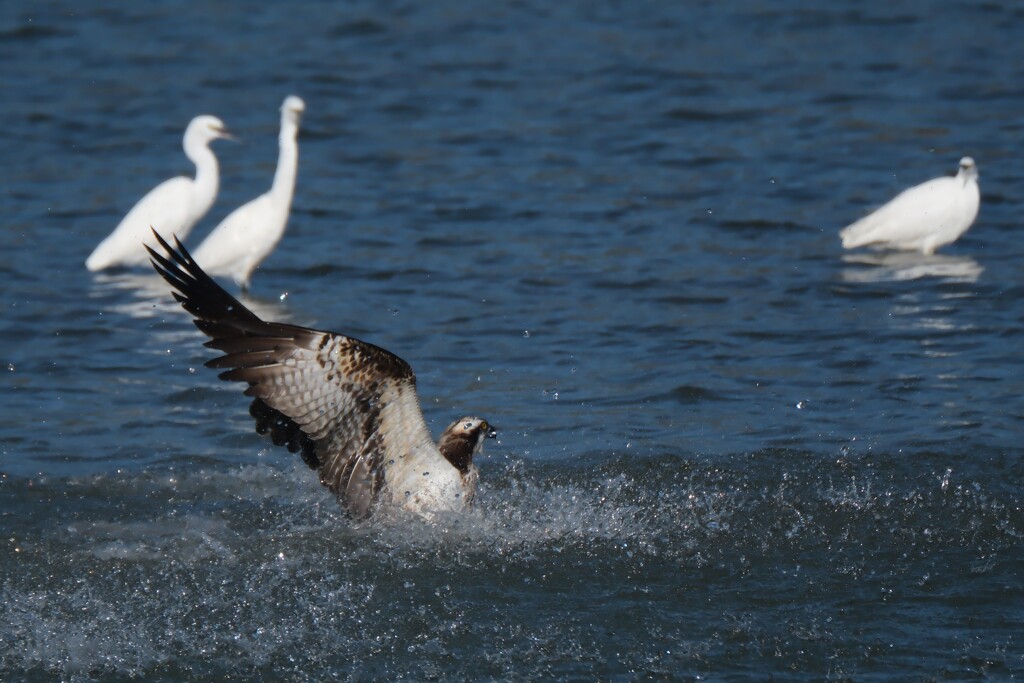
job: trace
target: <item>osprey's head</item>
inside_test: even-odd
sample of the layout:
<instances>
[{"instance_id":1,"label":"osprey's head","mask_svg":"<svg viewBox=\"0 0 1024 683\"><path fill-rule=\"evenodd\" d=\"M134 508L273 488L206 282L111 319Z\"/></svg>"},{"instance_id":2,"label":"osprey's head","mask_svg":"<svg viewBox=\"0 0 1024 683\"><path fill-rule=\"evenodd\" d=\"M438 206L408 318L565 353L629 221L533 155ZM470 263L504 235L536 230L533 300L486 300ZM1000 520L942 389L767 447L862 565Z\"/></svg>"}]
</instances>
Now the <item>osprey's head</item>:
<instances>
[{"instance_id":1,"label":"osprey's head","mask_svg":"<svg viewBox=\"0 0 1024 683\"><path fill-rule=\"evenodd\" d=\"M443 432L438 442L438 448L448 461L462 473L466 475L472 462L472 456L481 450L485 438L495 438L497 433L487 421L478 417L467 416L453 422Z\"/></svg>"}]
</instances>

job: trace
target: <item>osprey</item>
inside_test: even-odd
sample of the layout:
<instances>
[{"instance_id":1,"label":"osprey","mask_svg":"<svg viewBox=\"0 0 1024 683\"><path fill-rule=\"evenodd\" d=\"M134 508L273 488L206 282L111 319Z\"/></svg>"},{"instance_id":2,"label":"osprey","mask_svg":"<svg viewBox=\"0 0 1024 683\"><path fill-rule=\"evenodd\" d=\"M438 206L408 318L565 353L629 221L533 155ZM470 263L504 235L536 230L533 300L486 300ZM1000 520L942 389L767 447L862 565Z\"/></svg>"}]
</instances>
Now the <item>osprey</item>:
<instances>
[{"instance_id":1,"label":"osprey","mask_svg":"<svg viewBox=\"0 0 1024 683\"><path fill-rule=\"evenodd\" d=\"M154 268L174 289L173 296L194 318L195 325L212 339L204 344L224 354L207 362L205 366L222 370L221 380L247 382L246 395L254 398L249 409L259 434L269 434L274 443L300 453L306 464L319 473L321 483L336 494L349 516L364 520L380 507L403 508L429 519L435 511L460 510L472 504L478 475L471 458L482 449L483 439L497 436L487 421L477 417L464 417L447 426L436 445L432 440L420 409L413 370L404 360L382 348L345 335L260 319L206 275L176 237L175 249L153 231L166 257L147 246Z\"/></svg>"}]
</instances>

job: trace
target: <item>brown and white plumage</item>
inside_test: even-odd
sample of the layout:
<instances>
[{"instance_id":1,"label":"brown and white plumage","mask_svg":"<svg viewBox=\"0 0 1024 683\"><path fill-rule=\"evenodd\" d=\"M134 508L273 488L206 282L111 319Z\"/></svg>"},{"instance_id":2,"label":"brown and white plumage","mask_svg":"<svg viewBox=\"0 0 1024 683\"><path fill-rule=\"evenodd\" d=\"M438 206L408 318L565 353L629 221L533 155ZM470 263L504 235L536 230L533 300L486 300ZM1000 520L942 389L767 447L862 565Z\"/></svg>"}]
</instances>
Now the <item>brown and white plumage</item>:
<instances>
[{"instance_id":1,"label":"brown and white plumage","mask_svg":"<svg viewBox=\"0 0 1024 683\"><path fill-rule=\"evenodd\" d=\"M222 370L220 379L247 382L246 395L254 398L250 408L258 433L269 434L275 443L301 453L305 462L319 472L321 482L335 493L352 518L369 517L378 506L401 507L428 517L435 511L462 509L471 503L478 475L471 457L482 448L483 438L496 436L486 420L469 416L451 423L435 445L422 416L411 366L390 351L344 335L281 323L263 321L211 279L176 239L176 249L155 235L166 256L148 248L155 268L175 289L173 295L194 318L195 325L211 338L205 345L223 352L205 365Z\"/></svg>"}]
</instances>

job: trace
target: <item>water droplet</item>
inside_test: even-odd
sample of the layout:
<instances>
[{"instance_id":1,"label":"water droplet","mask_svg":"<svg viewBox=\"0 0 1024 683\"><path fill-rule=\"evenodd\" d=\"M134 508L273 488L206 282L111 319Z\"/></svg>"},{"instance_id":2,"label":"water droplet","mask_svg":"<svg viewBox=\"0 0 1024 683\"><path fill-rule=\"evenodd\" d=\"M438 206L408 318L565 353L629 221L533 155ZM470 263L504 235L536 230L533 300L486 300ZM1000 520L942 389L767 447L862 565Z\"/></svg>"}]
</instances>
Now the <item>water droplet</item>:
<instances>
[{"instance_id":1,"label":"water droplet","mask_svg":"<svg viewBox=\"0 0 1024 683\"><path fill-rule=\"evenodd\" d=\"M194 367L189 367L188 369L188 373L191 374L195 374L196 370Z\"/></svg>"},{"instance_id":2,"label":"water droplet","mask_svg":"<svg viewBox=\"0 0 1024 683\"><path fill-rule=\"evenodd\" d=\"M524 338L528 338L530 337L530 333L528 330L524 330L523 335Z\"/></svg>"},{"instance_id":3,"label":"water droplet","mask_svg":"<svg viewBox=\"0 0 1024 683\"><path fill-rule=\"evenodd\" d=\"M286 292L282 292L279 296L279 301L283 302L288 298L289 294L289 292L285 291Z\"/></svg>"},{"instance_id":4,"label":"water droplet","mask_svg":"<svg viewBox=\"0 0 1024 683\"><path fill-rule=\"evenodd\" d=\"M807 405L804 401L800 401L795 404L796 409L801 410Z\"/></svg>"},{"instance_id":5,"label":"water droplet","mask_svg":"<svg viewBox=\"0 0 1024 683\"><path fill-rule=\"evenodd\" d=\"M14 372L15 370L15 366L13 363L9 363L7 366L8 371Z\"/></svg>"},{"instance_id":6,"label":"water droplet","mask_svg":"<svg viewBox=\"0 0 1024 683\"><path fill-rule=\"evenodd\" d=\"M707 210L706 208L706 212L708 215L712 215L713 213L712 209L708 208Z\"/></svg>"},{"instance_id":7,"label":"water droplet","mask_svg":"<svg viewBox=\"0 0 1024 683\"><path fill-rule=\"evenodd\" d=\"M771 184L775 184L776 182L777 181L773 178L769 178L769 183Z\"/></svg>"}]
</instances>

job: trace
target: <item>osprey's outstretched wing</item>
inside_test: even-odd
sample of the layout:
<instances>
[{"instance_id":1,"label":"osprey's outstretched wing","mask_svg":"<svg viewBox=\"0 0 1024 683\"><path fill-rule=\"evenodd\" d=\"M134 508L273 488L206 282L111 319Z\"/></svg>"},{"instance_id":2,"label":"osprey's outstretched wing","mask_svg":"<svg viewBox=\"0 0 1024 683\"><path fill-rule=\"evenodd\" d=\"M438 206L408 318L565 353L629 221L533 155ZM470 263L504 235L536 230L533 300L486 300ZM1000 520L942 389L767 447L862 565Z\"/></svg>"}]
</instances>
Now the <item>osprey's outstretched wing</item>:
<instances>
[{"instance_id":1,"label":"osprey's outstretched wing","mask_svg":"<svg viewBox=\"0 0 1024 683\"><path fill-rule=\"evenodd\" d=\"M209 367L223 369L220 379L247 382L245 394L255 398L250 408L260 434L270 434L275 443L300 452L308 465L318 470L321 482L337 495L353 518L366 517L387 481L387 468L414 456L430 467L451 467L433 443L420 410L413 371L404 360L377 346L340 334L262 320L207 276L177 239L175 248L156 234L165 256L148 247L155 269L175 289L174 296L193 317L195 325L211 338L205 345L224 353L205 364Z\"/></svg>"}]
</instances>

